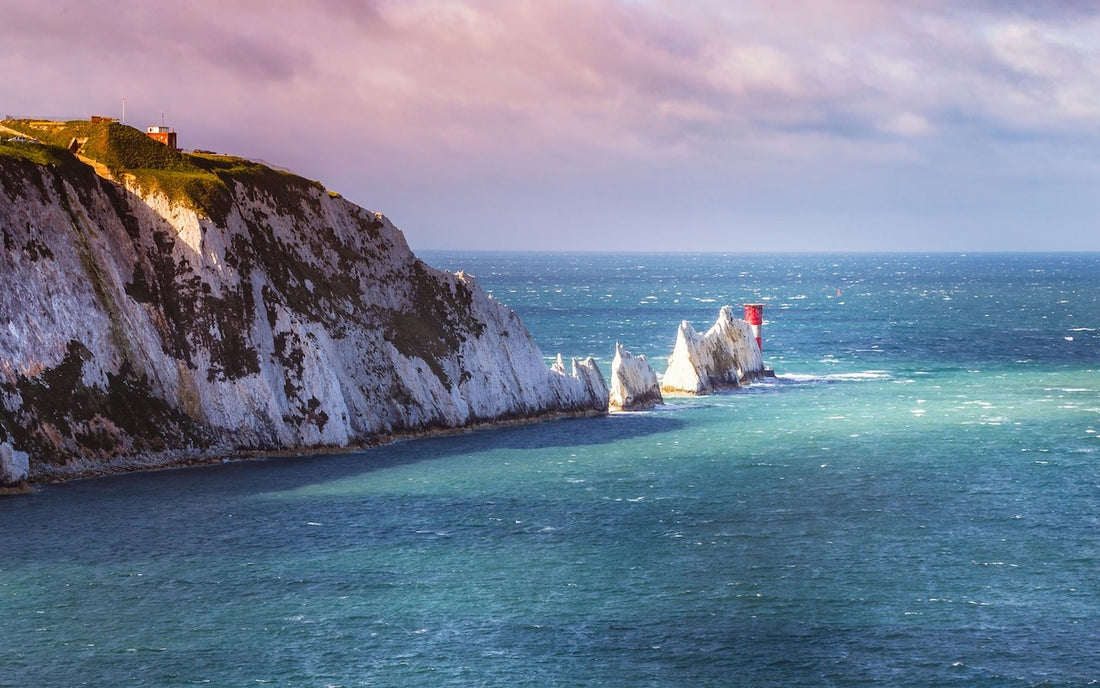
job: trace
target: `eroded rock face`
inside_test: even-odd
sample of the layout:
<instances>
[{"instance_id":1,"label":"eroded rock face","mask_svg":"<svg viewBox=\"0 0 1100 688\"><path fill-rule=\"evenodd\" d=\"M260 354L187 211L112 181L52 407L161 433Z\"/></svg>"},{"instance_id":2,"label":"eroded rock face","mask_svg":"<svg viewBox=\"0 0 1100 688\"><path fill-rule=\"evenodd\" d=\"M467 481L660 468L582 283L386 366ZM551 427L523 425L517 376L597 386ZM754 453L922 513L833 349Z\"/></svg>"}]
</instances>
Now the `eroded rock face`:
<instances>
[{"instance_id":1,"label":"eroded rock face","mask_svg":"<svg viewBox=\"0 0 1100 688\"><path fill-rule=\"evenodd\" d=\"M28 478L29 470L29 454L14 449L10 443L4 441L0 446L0 487L6 487L18 485Z\"/></svg>"},{"instance_id":2,"label":"eroded rock face","mask_svg":"<svg viewBox=\"0 0 1100 688\"><path fill-rule=\"evenodd\" d=\"M579 387L570 383L567 387L562 389L560 393L568 397L575 397L577 402L584 400L601 398L606 400L608 396L608 388L605 380L594 359L590 357L582 361L576 358L572 358L570 371L567 375L562 356L559 352L555 362L551 367L551 371L559 375L563 379L574 379L582 382Z\"/></svg>"},{"instance_id":3,"label":"eroded rock face","mask_svg":"<svg viewBox=\"0 0 1100 688\"><path fill-rule=\"evenodd\" d=\"M749 324L734 317L732 308L728 305L721 308L715 324L704 334L698 334L686 320L681 323L674 348L661 384L661 390L665 393L707 394L719 389L737 388L744 382L762 377L765 373L762 356Z\"/></svg>"},{"instance_id":4,"label":"eroded rock face","mask_svg":"<svg viewBox=\"0 0 1100 688\"><path fill-rule=\"evenodd\" d=\"M615 411L623 411L647 409L664 402L656 374L644 355L634 356L616 342L616 351L611 368L611 381L609 397L609 409Z\"/></svg>"},{"instance_id":5,"label":"eroded rock face","mask_svg":"<svg viewBox=\"0 0 1100 688\"><path fill-rule=\"evenodd\" d=\"M439 272L418 260L390 221L304 182L277 189L234 180L230 209L218 223L163 196L103 180L82 165L68 170L0 158L0 440L30 454L30 479L159 464L183 455L201 458L232 449L261 450L356 444L391 435L508 419L607 412L607 389L594 363L574 363L572 371L552 370L516 314L489 296L468 275Z\"/></svg>"}]
</instances>

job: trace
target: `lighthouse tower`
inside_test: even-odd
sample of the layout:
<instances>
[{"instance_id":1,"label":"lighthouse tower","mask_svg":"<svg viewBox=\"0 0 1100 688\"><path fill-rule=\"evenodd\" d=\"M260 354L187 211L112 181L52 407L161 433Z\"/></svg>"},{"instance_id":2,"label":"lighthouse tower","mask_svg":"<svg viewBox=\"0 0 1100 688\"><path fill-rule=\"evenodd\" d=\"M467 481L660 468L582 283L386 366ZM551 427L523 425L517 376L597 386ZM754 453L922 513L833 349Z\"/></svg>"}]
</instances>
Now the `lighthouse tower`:
<instances>
[{"instance_id":1,"label":"lighthouse tower","mask_svg":"<svg viewBox=\"0 0 1100 688\"><path fill-rule=\"evenodd\" d=\"M761 332L763 317L763 309L766 304L743 304L745 309L745 314L744 319L751 327L761 353L762 351L762 339Z\"/></svg>"}]
</instances>

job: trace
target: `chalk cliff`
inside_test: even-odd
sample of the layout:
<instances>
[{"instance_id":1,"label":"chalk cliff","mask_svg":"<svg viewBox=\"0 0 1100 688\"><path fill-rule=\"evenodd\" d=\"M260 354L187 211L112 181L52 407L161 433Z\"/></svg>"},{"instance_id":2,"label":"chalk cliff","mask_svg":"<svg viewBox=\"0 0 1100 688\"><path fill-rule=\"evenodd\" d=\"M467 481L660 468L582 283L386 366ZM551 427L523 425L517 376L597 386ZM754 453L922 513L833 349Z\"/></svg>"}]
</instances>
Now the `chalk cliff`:
<instances>
[{"instance_id":1,"label":"chalk cliff","mask_svg":"<svg viewBox=\"0 0 1100 688\"><path fill-rule=\"evenodd\" d=\"M611 381L609 397L609 410L637 410L646 409L664 403L656 374L644 355L635 356L616 342L616 351L611 368Z\"/></svg>"},{"instance_id":2,"label":"chalk cliff","mask_svg":"<svg viewBox=\"0 0 1100 688\"><path fill-rule=\"evenodd\" d=\"M687 321L683 321L678 330L676 342L661 383L661 391L667 393L706 394L718 389L736 388L745 382L764 376L763 358L750 325L735 317L729 305L721 307L716 323L704 334L698 334Z\"/></svg>"},{"instance_id":3,"label":"chalk cliff","mask_svg":"<svg viewBox=\"0 0 1100 688\"><path fill-rule=\"evenodd\" d=\"M25 452L14 450L10 443L4 441L0 446L0 487L19 484L27 479L29 471L29 455Z\"/></svg>"},{"instance_id":4,"label":"chalk cliff","mask_svg":"<svg viewBox=\"0 0 1100 688\"><path fill-rule=\"evenodd\" d=\"M507 420L607 412L607 387L593 361L551 367L515 313L486 294L469 275L440 272L417 260L394 224L304 179L237 159L191 156L162 173L133 175L112 168L121 184L103 178L59 148L43 153L5 144L0 161L0 441L11 456L29 455L29 479L38 480L212 458L228 450L281 450L366 443L390 436ZM178 165L203 164L198 173Z\"/></svg>"}]
</instances>

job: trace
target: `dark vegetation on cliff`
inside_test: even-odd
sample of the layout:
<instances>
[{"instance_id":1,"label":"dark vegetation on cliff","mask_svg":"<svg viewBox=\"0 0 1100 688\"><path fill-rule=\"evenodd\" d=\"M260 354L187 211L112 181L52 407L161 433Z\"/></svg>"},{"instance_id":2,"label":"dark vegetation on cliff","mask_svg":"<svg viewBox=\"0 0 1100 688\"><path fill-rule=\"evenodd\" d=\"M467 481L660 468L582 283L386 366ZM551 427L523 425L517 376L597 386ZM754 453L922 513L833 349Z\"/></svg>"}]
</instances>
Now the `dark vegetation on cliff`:
<instances>
[{"instance_id":1,"label":"dark vegetation on cliff","mask_svg":"<svg viewBox=\"0 0 1100 688\"><path fill-rule=\"evenodd\" d=\"M101 462L122 453L163 451L167 449L199 449L212 444L212 436L200 423L175 409L154 393L146 379L134 376L132 370L126 369L115 375L109 375L107 390L89 386L82 381L83 364L90 356L88 348L73 339L61 364L33 376L19 375L14 382L0 382L0 388L8 393L17 392L23 401L18 411L10 412L0 405L0 441L10 440L47 463L75 454Z\"/></svg>"}]
</instances>

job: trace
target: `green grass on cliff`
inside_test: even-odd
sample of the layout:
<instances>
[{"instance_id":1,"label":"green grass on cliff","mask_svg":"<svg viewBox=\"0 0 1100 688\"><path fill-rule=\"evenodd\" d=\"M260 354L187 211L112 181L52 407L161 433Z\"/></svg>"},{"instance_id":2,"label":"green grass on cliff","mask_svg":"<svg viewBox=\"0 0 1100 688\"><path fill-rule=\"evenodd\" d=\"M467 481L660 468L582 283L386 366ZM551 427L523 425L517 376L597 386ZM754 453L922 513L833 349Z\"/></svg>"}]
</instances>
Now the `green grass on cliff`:
<instances>
[{"instance_id":1,"label":"green grass on cliff","mask_svg":"<svg viewBox=\"0 0 1100 688\"><path fill-rule=\"evenodd\" d=\"M94 175L89 167L64 150L51 146L37 143L12 141L10 137L4 137L0 142L0 190L20 197L23 193L22 188L28 179L45 195L47 192L41 177L33 174L27 177L26 171L37 165L60 170L74 185L81 186L94 180Z\"/></svg>"},{"instance_id":2,"label":"green grass on cliff","mask_svg":"<svg viewBox=\"0 0 1100 688\"><path fill-rule=\"evenodd\" d=\"M30 143L0 143L0 156L19 156L44 165L73 159L67 150L74 139L79 145L78 154L103 165L118 180L130 174L143 191L164 193L173 202L183 204L223 225L232 204L231 182L236 180L252 188L258 188L269 194L281 211L295 212L298 194L311 188L324 190L321 184L241 158L207 153L186 153L174 150L150 138L137 129L117 123L94 123L82 120L63 122L28 120L6 120L4 126L39 140L45 145Z\"/></svg>"},{"instance_id":3,"label":"green grass on cliff","mask_svg":"<svg viewBox=\"0 0 1100 688\"><path fill-rule=\"evenodd\" d=\"M114 173L129 172L146 169L182 169L187 167L183 154L148 138L145 134L134 128L116 123L95 123L80 120L67 122L60 122L36 120L8 120L3 124L54 147L67 148L73 139L84 139L82 155L103 164Z\"/></svg>"},{"instance_id":4,"label":"green grass on cliff","mask_svg":"<svg viewBox=\"0 0 1100 688\"><path fill-rule=\"evenodd\" d=\"M16 142L9 139L0 139L0 159L25 161L40 165L62 165L71 162L72 158L64 152L52 146L46 146L34 143Z\"/></svg>"}]
</instances>

